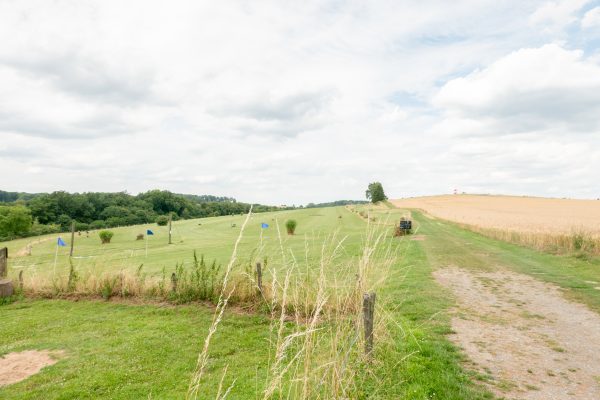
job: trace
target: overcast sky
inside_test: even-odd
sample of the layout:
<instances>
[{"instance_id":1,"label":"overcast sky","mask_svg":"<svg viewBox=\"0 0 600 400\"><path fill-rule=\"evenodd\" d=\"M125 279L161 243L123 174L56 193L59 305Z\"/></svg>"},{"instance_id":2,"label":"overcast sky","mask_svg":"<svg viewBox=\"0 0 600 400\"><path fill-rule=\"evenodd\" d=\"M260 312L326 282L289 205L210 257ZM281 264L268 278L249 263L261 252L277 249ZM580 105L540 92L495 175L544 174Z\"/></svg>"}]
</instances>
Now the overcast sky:
<instances>
[{"instance_id":1,"label":"overcast sky","mask_svg":"<svg viewBox=\"0 0 600 400\"><path fill-rule=\"evenodd\" d=\"M126 191L133 193L158 188L184 193L225 195L268 204L292 204L362 198L368 182L381 180L389 197L450 193L454 191L590 198L600 197L600 1L486 1L159 1L0 1L0 189L11 191Z\"/></svg>"}]
</instances>

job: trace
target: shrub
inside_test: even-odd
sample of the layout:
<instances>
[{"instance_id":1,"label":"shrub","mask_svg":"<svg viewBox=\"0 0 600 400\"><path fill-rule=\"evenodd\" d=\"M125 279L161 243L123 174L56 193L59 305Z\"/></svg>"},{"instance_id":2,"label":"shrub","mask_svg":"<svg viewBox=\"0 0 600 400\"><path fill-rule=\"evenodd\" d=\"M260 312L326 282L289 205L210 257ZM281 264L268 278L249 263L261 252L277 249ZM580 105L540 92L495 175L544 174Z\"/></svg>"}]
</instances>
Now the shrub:
<instances>
[{"instance_id":1,"label":"shrub","mask_svg":"<svg viewBox=\"0 0 600 400\"><path fill-rule=\"evenodd\" d=\"M114 227L123 226L127 225L127 222L125 218L117 217L111 217L107 219L106 218L105 224L106 222L106 227Z\"/></svg>"},{"instance_id":2,"label":"shrub","mask_svg":"<svg viewBox=\"0 0 600 400\"><path fill-rule=\"evenodd\" d=\"M168 217L163 215L160 215L156 220L157 225L162 226L166 226L168 223Z\"/></svg>"},{"instance_id":3,"label":"shrub","mask_svg":"<svg viewBox=\"0 0 600 400\"><path fill-rule=\"evenodd\" d=\"M60 232L60 226L59 226L55 224L49 224L45 225L43 224L39 224L36 220L33 224L31 231L32 236L34 236Z\"/></svg>"},{"instance_id":4,"label":"shrub","mask_svg":"<svg viewBox=\"0 0 600 400\"><path fill-rule=\"evenodd\" d=\"M65 231L69 231L71 226L72 218L65 214L60 214L56 221L59 226L60 224L61 230Z\"/></svg>"},{"instance_id":5,"label":"shrub","mask_svg":"<svg viewBox=\"0 0 600 400\"><path fill-rule=\"evenodd\" d=\"M109 243L110 243L111 240L114 234L113 232L106 230L102 230L104 231L100 231L99 234L102 244Z\"/></svg>"},{"instance_id":6,"label":"shrub","mask_svg":"<svg viewBox=\"0 0 600 400\"><path fill-rule=\"evenodd\" d=\"M113 295L114 294L114 290L117 284L117 281L118 277L114 276L116 277L109 278L111 277L105 277L101 283L100 288L100 293L103 298L108 301Z\"/></svg>"},{"instance_id":7,"label":"shrub","mask_svg":"<svg viewBox=\"0 0 600 400\"><path fill-rule=\"evenodd\" d=\"M79 222L76 221L75 224L75 230L80 231L86 231L90 229L90 224Z\"/></svg>"},{"instance_id":8,"label":"shrub","mask_svg":"<svg viewBox=\"0 0 600 400\"><path fill-rule=\"evenodd\" d=\"M106 227L106 222L102 220L96 220L89 224L91 230L92 229L101 229Z\"/></svg>"},{"instance_id":9,"label":"shrub","mask_svg":"<svg viewBox=\"0 0 600 400\"><path fill-rule=\"evenodd\" d=\"M297 221L296 221L292 219L291 220L287 220L285 225L287 230L287 233L290 235L294 235L296 227L297 227Z\"/></svg>"},{"instance_id":10,"label":"shrub","mask_svg":"<svg viewBox=\"0 0 600 400\"><path fill-rule=\"evenodd\" d=\"M223 282L223 277L220 271L220 266L214 261L209 265L205 260L203 255L199 260L194 250L193 261L193 265L191 269L185 269L183 263L176 265L175 271L171 276L171 292L169 295L170 299L178 303L185 303L193 301L204 301L204 300L216 302Z\"/></svg>"},{"instance_id":11,"label":"shrub","mask_svg":"<svg viewBox=\"0 0 600 400\"><path fill-rule=\"evenodd\" d=\"M76 291L75 290L79 276L73 265L73 263L71 259L69 259L70 267L67 286L67 290L70 292Z\"/></svg>"},{"instance_id":12,"label":"shrub","mask_svg":"<svg viewBox=\"0 0 600 400\"><path fill-rule=\"evenodd\" d=\"M573 234L572 239L573 246L574 250L581 250L584 246L585 241L585 237L583 233L578 232Z\"/></svg>"}]
</instances>

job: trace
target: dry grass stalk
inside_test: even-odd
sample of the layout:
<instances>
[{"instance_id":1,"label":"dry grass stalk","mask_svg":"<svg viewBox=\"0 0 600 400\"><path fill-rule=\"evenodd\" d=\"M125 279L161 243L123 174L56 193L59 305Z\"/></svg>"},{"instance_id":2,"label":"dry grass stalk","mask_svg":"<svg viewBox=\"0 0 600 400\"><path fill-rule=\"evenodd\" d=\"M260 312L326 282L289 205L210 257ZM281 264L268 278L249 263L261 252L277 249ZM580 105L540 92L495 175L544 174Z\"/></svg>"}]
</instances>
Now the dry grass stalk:
<instances>
[{"instance_id":1,"label":"dry grass stalk","mask_svg":"<svg viewBox=\"0 0 600 400\"><path fill-rule=\"evenodd\" d=\"M238 246L243 236L244 231L252 213L252 206L251 206L235 243L231 258L225 271L221 292L209 331L204 341L203 349L198 357L196 369L191 380L186 397L186 399L197 399L201 381L208 359L208 352L212 336L217 330L218 326L221 321L229 299L234 290L233 288L228 289L229 279L231 271L237 260L237 252ZM230 389L226 390L228 394Z\"/></svg>"}]
</instances>

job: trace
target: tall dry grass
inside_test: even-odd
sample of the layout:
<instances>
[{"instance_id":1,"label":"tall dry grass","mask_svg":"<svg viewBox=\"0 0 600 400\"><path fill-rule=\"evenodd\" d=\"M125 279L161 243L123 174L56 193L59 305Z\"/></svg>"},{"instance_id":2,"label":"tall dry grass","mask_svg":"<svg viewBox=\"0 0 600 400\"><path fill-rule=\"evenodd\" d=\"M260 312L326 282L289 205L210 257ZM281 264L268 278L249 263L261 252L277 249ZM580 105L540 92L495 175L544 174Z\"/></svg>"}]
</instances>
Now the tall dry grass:
<instances>
[{"instance_id":1,"label":"tall dry grass","mask_svg":"<svg viewBox=\"0 0 600 400\"><path fill-rule=\"evenodd\" d=\"M421 210L427 215L458 224L464 228L477 232L489 237L553 253L572 253L592 255L600 255L600 200L590 200L558 199L512 196L474 195L442 195L404 199L391 201L396 207Z\"/></svg>"},{"instance_id":2,"label":"tall dry grass","mask_svg":"<svg viewBox=\"0 0 600 400\"><path fill-rule=\"evenodd\" d=\"M557 233L522 231L494 228L487 228L475 225L465 224L457 224L463 228L478 233L491 238L536 249L541 251L560 254L581 254L600 255L600 237L590 232L583 229L573 229L571 233Z\"/></svg>"},{"instance_id":3,"label":"tall dry grass","mask_svg":"<svg viewBox=\"0 0 600 400\"><path fill-rule=\"evenodd\" d=\"M389 241L384 240L389 234L389 229L386 225L375 226L368 224L360 256L347 258L344 245L346 238L333 234L323 241L317 261L310 261L308 246L302 258L284 246L277 222L282 263L269 268L269 295L264 297L271 314L270 322L268 372L262 378L262 387L256 398L327 399L357 398L362 389L360 382L378 377L370 372L377 364L377 350L374 360L364 354L363 319L361 313L363 293L377 290L387 277L398 256ZM217 383L205 379L207 361L210 357L210 340L216 334L225 309L235 289L235 282L225 280L222 288L221 297L198 359L197 367L191 379L187 399L197 399L199 394ZM379 345L389 342L388 328L392 325L381 311L384 306L380 303L376 311L375 333ZM217 398L221 399L234 390L233 382L227 389L223 389L224 374L219 384ZM231 260L237 258L235 249Z\"/></svg>"}]
</instances>

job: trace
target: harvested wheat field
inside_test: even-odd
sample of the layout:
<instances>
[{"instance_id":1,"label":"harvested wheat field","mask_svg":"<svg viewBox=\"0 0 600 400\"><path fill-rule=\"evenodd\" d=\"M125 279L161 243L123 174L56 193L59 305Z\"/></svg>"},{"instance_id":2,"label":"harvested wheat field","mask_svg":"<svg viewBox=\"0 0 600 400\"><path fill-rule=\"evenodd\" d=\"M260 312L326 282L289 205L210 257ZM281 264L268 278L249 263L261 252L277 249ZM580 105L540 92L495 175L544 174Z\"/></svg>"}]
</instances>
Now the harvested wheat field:
<instances>
[{"instance_id":1,"label":"harvested wheat field","mask_svg":"<svg viewBox=\"0 0 600 400\"><path fill-rule=\"evenodd\" d=\"M525 197L477 195L443 195L395 200L390 201L398 207L422 209L433 216L456 222L488 228L493 228L515 230L524 232L571 233L575 231L582 231L600 234L600 200L580 200Z\"/></svg>"},{"instance_id":2,"label":"harvested wheat field","mask_svg":"<svg viewBox=\"0 0 600 400\"><path fill-rule=\"evenodd\" d=\"M430 216L458 223L469 229L493 238L524 245L545 251L563 252L582 251L594 254L600 253L600 200L581 200L491 195L442 195L394 200L390 201L397 207L419 209L425 211Z\"/></svg>"}]
</instances>

